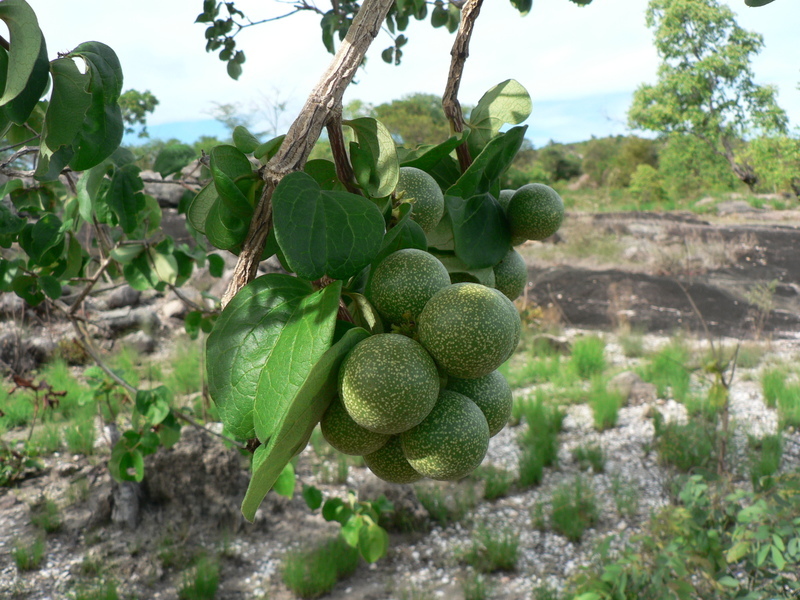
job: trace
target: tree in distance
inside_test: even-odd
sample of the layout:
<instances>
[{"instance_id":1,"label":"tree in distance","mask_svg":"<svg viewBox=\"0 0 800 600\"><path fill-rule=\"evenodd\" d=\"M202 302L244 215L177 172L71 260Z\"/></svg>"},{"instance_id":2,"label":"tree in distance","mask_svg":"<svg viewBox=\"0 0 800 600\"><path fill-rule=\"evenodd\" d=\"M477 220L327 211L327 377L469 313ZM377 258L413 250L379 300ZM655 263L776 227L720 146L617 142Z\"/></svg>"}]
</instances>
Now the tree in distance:
<instances>
[{"instance_id":1,"label":"tree in distance","mask_svg":"<svg viewBox=\"0 0 800 600\"><path fill-rule=\"evenodd\" d=\"M320 426L323 436L330 445L341 453L352 455L363 455L371 453L377 450L387 442L390 436L386 434L376 433L358 425L347 412L342 402L338 399L333 399L320 422Z\"/></svg>"},{"instance_id":2,"label":"tree in distance","mask_svg":"<svg viewBox=\"0 0 800 600\"><path fill-rule=\"evenodd\" d=\"M482 411L488 423L490 436L492 437L501 431L507 424L511 414L513 401L511 388L504 376L498 371L494 371L485 376L472 379L461 379L453 377L448 379L447 389L457 392L471 399Z\"/></svg>"},{"instance_id":3,"label":"tree in distance","mask_svg":"<svg viewBox=\"0 0 800 600\"><path fill-rule=\"evenodd\" d=\"M503 293L509 300L513 301L519 297L524 291L528 277L527 266L524 259L517 251L512 248L507 254L498 264L493 267L495 278L495 288Z\"/></svg>"},{"instance_id":4,"label":"tree in distance","mask_svg":"<svg viewBox=\"0 0 800 600\"><path fill-rule=\"evenodd\" d=\"M434 178L424 171L413 167L400 167L399 172L399 178L394 194L395 198L400 201L413 203L411 218L418 223L425 233L430 232L440 221L444 212L444 198L441 190Z\"/></svg>"},{"instance_id":5,"label":"tree in distance","mask_svg":"<svg viewBox=\"0 0 800 600\"><path fill-rule=\"evenodd\" d=\"M364 460L368 468L378 477L387 482L400 484L411 483L422 479L423 475L416 471L405 457L401 443L400 436L392 436L386 444L375 452L365 455Z\"/></svg>"},{"instance_id":6,"label":"tree in distance","mask_svg":"<svg viewBox=\"0 0 800 600\"><path fill-rule=\"evenodd\" d=\"M554 234L559 228L563 220L565 212L563 201L557 192L547 185L536 183L532 183L520 187L514 194L509 203L507 213L511 231L513 245L517 245L526 240L542 240Z\"/></svg>"},{"instance_id":7,"label":"tree in distance","mask_svg":"<svg viewBox=\"0 0 800 600\"><path fill-rule=\"evenodd\" d=\"M394 434L407 430L422 421L434 406L439 392L439 375L434 361L421 345L408 337L392 333L374 335L361 341L349 352L342 365L339 374L339 393L346 410L356 423L370 431L386 434Z\"/></svg>"},{"instance_id":8,"label":"tree in distance","mask_svg":"<svg viewBox=\"0 0 800 600\"><path fill-rule=\"evenodd\" d=\"M414 470L429 478L440 480L458 480L468 475L479 466L485 456L488 447L490 435L488 423L482 411L471 399L459 393L446 389L441 391L438 401L429 415L418 425L400 435L404 455Z\"/></svg>"},{"instance_id":9,"label":"tree in distance","mask_svg":"<svg viewBox=\"0 0 800 600\"><path fill-rule=\"evenodd\" d=\"M519 315L513 303L499 291L476 283L463 282L451 285L439 291L429 301L418 318L418 334L420 342L449 376L468 379L484 376L498 368L515 351L521 332L521 323Z\"/></svg>"},{"instance_id":10,"label":"tree in distance","mask_svg":"<svg viewBox=\"0 0 800 600\"><path fill-rule=\"evenodd\" d=\"M381 261L372 274L366 296L383 318L396 325L408 320L415 321L427 302L436 292L450 284L450 277L446 268L437 258L425 251L413 248L397 250Z\"/></svg>"}]
</instances>

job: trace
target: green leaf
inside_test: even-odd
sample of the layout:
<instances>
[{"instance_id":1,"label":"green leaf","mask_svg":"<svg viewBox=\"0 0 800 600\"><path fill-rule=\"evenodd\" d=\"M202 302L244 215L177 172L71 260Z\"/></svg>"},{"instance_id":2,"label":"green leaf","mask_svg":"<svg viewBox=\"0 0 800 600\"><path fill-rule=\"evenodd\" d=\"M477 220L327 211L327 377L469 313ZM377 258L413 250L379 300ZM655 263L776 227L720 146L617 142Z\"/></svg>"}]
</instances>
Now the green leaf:
<instances>
[{"instance_id":1,"label":"green leaf","mask_svg":"<svg viewBox=\"0 0 800 600\"><path fill-rule=\"evenodd\" d=\"M514 159L524 139L527 126L517 126L492 139L485 147L455 184L446 191L446 195L468 198L474 195L489 192Z\"/></svg>"},{"instance_id":2,"label":"green leaf","mask_svg":"<svg viewBox=\"0 0 800 600\"><path fill-rule=\"evenodd\" d=\"M0 235L15 235L22 231L27 221L13 212L9 207L4 204L0 204ZM4 197L6 194L1 194L0 198Z\"/></svg>"},{"instance_id":3,"label":"green leaf","mask_svg":"<svg viewBox=\"0 0 800 600\"><path fill-rule=\"evenodd\" d=\"M36 306L42 302L45 297L38 285L38 277L27 275L18 275L11 281L11 287L14 292L31 306Z\"/></svg>"},{"instance_id":4,"label":"green leaf","mask_svg":"<svg viewBox=\"0 0 800 600\"><path fill-rule=\"evenodd\" d=\"M786 565L786 561L783 555L777 546L772 545L771 549L771 553L772 561L778 570L778 571L782 571Z\"/></svg>"},{"instance_id":5,"label":"green leaf","mask_svg":"<svg viewBox=\"0 0 800 600\"><path fill-rule=\"evenodd\" d=\"M771 547L771 544L764 544L759 550L757 554L756 565L760 567L765 561Z\"/></svg>"},{"instance_id":6,"label":"green leaf","mask_svg":"<svg viewBox=\"0 0 800 600\"><path fill-rule=\"evenodd\" d=\"M253 152L254 157L259 160L266 163L270 159L277 153L286 135L280 135L258 146Z\"/></svg>"},{"instance_id":7,"label":"green leaf","mask_svg":"<svg viewBox=\"0 0 800 600\"><path fill-rule=\"evenodd\" d=\"M339 181L334 162L323 159L315 159L307 162L303 169L305 173L309 174L319 185L324 190L346 191L345 186Z\"/></svg>"},{"instance_id":8,"label":"green leaf","mask_svg":"<svg viewBox=\"0 0 800 600\"><path fill-rule=\"evenodd\" d=\"M301 277L314 281L326 274L335 279L345 279L355 274L372 261L380 248L385 227L382 213L370 200L351 193L322 190L310 175L302 172L295 172L284 177L276 188L272 198L274 225L277 240L291 269Z\"/></svg>"},{"instance_id":9,"label":"green leaf","mask_svg":"<svg viewBox=\"0 0 800 600\"><path fill-rule=\"evenodd\" d=\"M44 43L44 39L34 12L28 3L23 0L4 0L0 5L0 19L6 23L10 34L10 39L8 55L8 68L3 93L0 97L0 106L5 106L24 91L34 73Z\"/></svg>"},{"instance_id":10,"label":"green leaf","mask_svg":"<svg viewBox=\"0 0 800 600\"><path fill-rule=\"evenodd\" d=\"M208 216L219 197L219 196L212 181L204 187L192 200L187 211L187 219L190 225L199 232L205 234L206 223Z\"/></svg>"},{"instance_id":11,"label":"green leaf","mask_svg":"<svg viewBox=\"0 0 800 600\"><path fill-rule=\"evenodd\" d=\"M494 287L496 282L493 267L475 268L471 268L468 266L456 256L449 254L441 254L432 252L444 265L451 276L455 275L454 281L474 281L488 287Z\"/></svg>"},{"instance_id":12,"label":"green leaf","mask_svg":"<svg viewBox=\"0 0 800 600\"><path fill-rule=\"evenodd\" d=\"M406 150L401 156L398 148L401 167L413 167L428 171L434 167L453 152L468 136L466 131L466 133L451 137L447 140L437 145L423 145L411 151Z\"/></svg>"},{"instance_id":13,"label":"green leaf","mask_svg":"<svg viewBox=\"0 0 800 600\"><path fill-rule=\"evenodd\" d=\"M157 172L164 178L171 174L180 172L186 166L194 160L196 156L195 150L190 146L182 143L169 143L161 149L156 157L153 168Z\"/></svg>"},{"instance_id":14,"label":"green leaf","mask_svg":"<svg viewBox=\"0 0 800 600\"><path fill-rule=\"evenodd\" d=\"M61 257L65 244L64 234L61 221L55 214L49 213L44 216L35 223L30 232L30 237L24 241L20 238L20 243L28 254L33 263L42 266L49 266Z\"/></svg>"},{"instance_id":15,"label":"green leaf","mask_svg":"<svg viewBox=\"0 0 800 600\"><path fill-rule=\"evenodd\" d=\"M224 259L220 255L211 253L207 257L209 265L209 274L214 277L221 277L224 271L225 263Z\"/></svg>"},{"instance_id":16,"label":"green leaf","mask_svg":"<svg viewBox=\"0 0 800 600\"><path fill-rule=\"evenodd\" d=\"M726 561L730 564L736 563L749 553L750 549L750 543L745 541L738 541L726 552Z\"/></svg>"},{"instance_id":17,"label":"green leaf","mask_svg":"<svg viewBox=\"0 0 800 600\"><path fill-rule=\"evenodd\" d=\"M259 447L253 460L253 474L242 507L242 513L247 520L252 522L258 507L282 469L307 443L314 429L337 391L338 374L339 366L353 346L370 335L365 330L358 328L350 330L335 344L328 349L316 363L293 399L289 402L285 411L279 418L279 422L274 434L265 446ZM326 519L328 502L322 512ZM236 301L237 295L232 302Z\"/></svg>"},{"instance_id":18,"label":"green leaf","mask_svg":"<svg viewBox=\"0 0 800 600\"><path fill-rule=\"evenodd\" d=\"M294 492L295 482L295 473L294 468L291 462L288 462L285 466L277 478L273 486L273 490L278 494L288 498L292 498Z\"/></svg>"},{"instance_id":19,"label":"green leaf","mask_svg":"<svg viewBox=\"0 0 800 600\"><path fill-rule=\"evenodd\" d=\"M373 563L385 556L388 550L389 540L388 533L381 527L375 523L373 523L366 527L362 527L359 533L358 546L361 554L368 563Z\"/></svg>"},{"instance_id":20,"label":"green leaf","mask_svg":"<svg viewBox=\"0 0 800 600\"><path fill-rule=\"evenodd\" d=\"M532 0L511 0L512 6L518 10L522 16L527 15L530 11L532 7Z\"/></svg>"},{"instance_id":21,"label":"green leaf","mask_svg":"<svg viewBox=\"0 0 800 600\"><path fill-rule=\"evenodd\" d=\"M124 265L129 264L135 259L143 253L145 247L143 243L136 243L132 244L129 244L115 248L110 253L112 258L117 262Z\"/></svg>"},{"instance_id":22,"label":"green leaf","mask_svg":"<svg viewBox=\"0 0 800 600\"><path fill-rule=\"evenodd\" d=\"M117 470L118 478L123 481L127 481L142 482L144 475L144 461L143 454L137 450L123 452L119 458ZM112 460L115 458L112 452Z\"/></svg>"},{"instance_id":23,"label":"green leaf","mask_svg":"<svg viewBox=\"0 0 800 600\"><path fill-rule=\"evenodd\" d=\"M100 163L117 149L121 141L124 130L121 111L118 102L122 84L122 72L118 58L111 48L99 42L86 42L75 48L67 57L79 57L84 60L91 78L89 89L92 99L81 128L73 144L75 153L69 164L74 170L81 171L88 169Z\"/></svg>"},{"instance_id":24,"label":"green leaf","mask_svg":"<svg viewBox=\"0 0 800 600\"><path fill-rule=\"evenodd\" d=\"M57 278L49 275L43 275L39 277L39 285L45 295L51 299L55 300L61 297L62 293L61 285Z\"/></svg>"},{"instance_id":25,"label":"green leaf","mask_svg":"<svg viewBox=\"0 0 800 600\"><path fill-rule=\"evenodd\" d=\"M53 90L45 118L44 138L49 148L57 149L63 146L71 146L83 125L86 113L91 105L92 99L89 89L91 78L88 73L81 73L73 58L61 58L52 62L51 68L53 80Z\"/></svg>"},{"instance_id":26,"label":"green leaf","mask_svg":"<svg viewBox=\"0 0 800 600\"><path fill-rule=\"evenodd\" d=\"M238 150L247 154L254 152L261 144L255 136L243 126L237 125L234 129L232 135L233 143Z\"/></svg>"},{"instance_id":27,"label":"green leaf","mask_svg":"<svg viewBox=\"0 0 800 600\"><path fill-rule=\"evenodd\" d=\"M445 196L445 204L452 223L456 256L471 269L491 267L499 262L507 253L511 244L509 227L503 209L491 194L484 193L465 199L453 196Z\"/></svg>"},{"instance_id":28,"label":"green leaf","mask_svg":"<svg viewBox=\"0 0 800 600\"><path fill-rule=\"evenodd\" d=\"M376 119L368 117L365 117L342 122L353 129L357 142L357 156L353 155L354 148L351 144L351 158L358 183L371 197L385 197L392 193L396 186L399 176L399 163L394 141L388 129ZM358 169L356 156L360 158L363 168Z\"/></svg>"},{"instance_id":29,"label":"green leaf","mask_svg":"<svg viewBox=\"0 0 800 600\"><path fill-rule=\"evenodd\" d=\"M228 250L237 254L247 235L250 219L243 219L226 209L221 197L217 196L206 218L204 227L207 238L213 246L222 250Z\"/></svg>"},{"instance_id":30,"label":"green leaf","mask_svg":"<svg viewBox=\"0 0 800 600\"><path fill-rule=\"evenodd\" d=\"M748 6L753 7L760 7L770 3L774 0L745 0L745 4Z\"/></svg>"},{"instance_id":31,"label":"green leaf","mask_svg":"<svg viewBox=\"0 0 800 600\"><path fill-rule=\"evenodd\" d=\"M18 125L23 125L35 110L40 99L46 90L50 79L50 68L45 41L42 39L39 54L23 91L3 107L2 111L7 119ZM5 50L2 51L5 58L3 67L4 71L9 60Z\"/></svg>"},{"instance_id":32,"label":"green leaf","mask_svg":"<svg viewBox=\"0 0 800 600\"><path fill-rule=\"evenodd\" d=\"M345 506L344 501L338 497L327 499L324 504L322 510L322 515L325 521L330 522L336 520L339 509Z\"/></svg>"},{"instance_id":33,"label":"green leaf","mask_svg":"<svg viewBox=\"0 0 800 600\"><path fill-rule=\"evenodd\" d=\"M234 60L230 60L227 64L227 73L232 79L237 80L242 75L243 69L240 63Z\"/></svg>"},{"instance_id":34,"label":"green leaf","mask_svg":"<svg viewBox=\"0 0 800 600\"><path fill-rule=\"evenodd\" d=\"M79 212L82 218L88 223L92 223L93 217L95 210L95 204L100 194L106 175L113 168L108 162L104 162L82 173L77 185L77 197L79 205Z\"/></svg>"},{"instance_id":35,"label":"green leaf","mask_svg":"<svg viewBox=\"0 0 800 600\"><path fill-rule=\"evenodd\" d=\"M739 587L739 582L734 578L728 575L724 575L718 579L718 583L726 587L734 589Z\"/></svg>"},{"instance_id":36,"label":"green leaf","mask_svg":"<svg viewBox=\"0 0 800 600\"><path fill-rule=\"evenodd\" d=\"M351 302L349 308L352 315L355 326L368 330L371 334L378 334L383 333L383 327L382 320L379 314L366 297L361 294L349 291L346 295L350 298Z\"/></svg>"},{"instance_id":37,"label":"green leaf","mask_svg":"<svg viewBox=\"0 0 800 600\"><path fill-rule=\"evenodd\" d=\"M317 487L303 484L302 495L307 505L311 510L315 510L322 505L323 498L323 494Z\"/></svg>"},{"instance_id":38,"label":"green leaf","mask_svg":"<svg viewBox=\"0 0 800 600\"><path fill-rule=\"evenodd\" d=\"M499 84L487 91L470 114L469 120L470 134L468 142L472 155L477 154L496 135L505 124L519 124L526 120L532 111L532 101L526 89L515 80L511 79Z\"/></svg>"},{"instance_id":39,"label":"green leaf","mask_svg":"<svg viewBox=\"0 0 800 600\"><path fill-rule=\"evenodd\" d=\"M135 403L136 409L142 416L150 426L158 425L167 417L170 412L171 392L163 385L151 390L138 390Z\"/></svg>"},{"instance_id":40,"label":"green leaf","mask_svg":"<svg viewBox=\"0 0 800 600\"><path fill-rule=\"evenodd\" d=\"M177 282L178 274L178 264L176 258L170 253L168 254L160 251L156 248L149 248L149 255L153 272L158 281L167 283L173 285Z\"/></svg>"},{"instance_id":41,"label":"green leaf","mask_svg":"<svg viewBox=\"0 0 800 600\"><path fill-rule=\"evenodd\" d=\"M340 532L344 540L352 547L358 547L360 532L364 525L364 518L357 514L352 514L348 520L343 525Z\"/></svg>"},{"instance_id":42,"label":"green leaf","mask_svg":"<svg viewBox=\"0 0 800 600\"><path fill-rule=\"evenodd\" d=\"M233 146L227 145L219 145L212 150L210 165L215 187L225 209L238 218L249 222L252 218L253 210L253 202L245 194L254 182L252 168L247 156Z\"/></svg>"},{"instance_id":43,"label":"green leaf","mask_svg":"<svg viewBox=\"0 0 800 600\"><path fill-rule=\"evenodd\" d=\"M133 233L139 223L139 214L145 207L145 198L143 193L144 185L139 175L140 169L132 163L114 170L105 197L106 202L116 216L124 233Z\"/></svg>"},{"instance_id":44,"label":"green leaf","mask_svg":"<svg viewBox=\"0 0 800 600\"><path fill-rule=\"evenodd\" d=\"M40 181L53 181L57 179L64 168L67 166L74 156L75 152L72 146L64 147L54 150L48 147L45 141L41 141L39 149L39 157L34 176L34 178Z\"/></svg>"}]
</instances>

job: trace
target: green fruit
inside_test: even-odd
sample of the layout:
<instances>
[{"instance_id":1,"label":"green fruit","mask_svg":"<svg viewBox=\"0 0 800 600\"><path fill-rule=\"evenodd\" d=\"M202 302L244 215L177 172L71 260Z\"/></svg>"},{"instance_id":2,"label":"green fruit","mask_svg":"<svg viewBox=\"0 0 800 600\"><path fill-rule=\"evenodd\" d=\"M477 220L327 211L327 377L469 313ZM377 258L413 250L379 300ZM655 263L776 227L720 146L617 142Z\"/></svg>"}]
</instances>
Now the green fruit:
<instances>
[{"instance_id":1,"label":"green fruit","mask_svg":"<svg viewBox=\"0 0 800 600\"><path fill-rule=\"evenodd\" d=\"M516 190L506 189L501 190L497 199L499 203L505 212L507 212L509 204Z\"/></svg>"},{"instance_id":2,"label":"green fruit","mask_svg":"<svg viewBox=\"0 0 800 600\"><path fill-rule=\"evenodd\" d=\"M450 278L446 268L437 258L427 252L417 249L401 249L387 256L375 269L371 276L371 280L366 296L383 318L397 325L407 320L415 321L427 302L437 291L450 284Z\"/></svg>"},{"instance_id":3,"label":"green fruit","mask_svg":"<svg viewBox=\"0 0 800 600\"><path fill-rule=\"evenodd\" d=\"M507 424L511 414L513 401L511 388L503 375L498 371L494 371L483 377L472 379L466 379L450 378L447 385L447 389L457 392L471 399L482 411L488 423L490 436L494 436L502 430Z\"/></svg>"},{"instance_id":4,"label":"green fruit","mask_svg":"<svg viewBox=\"0 0 800 600\"><path fill-rule=\"evenodd\" d=\"M493 268L495 277L495 283L494 287L505 295L508 299L512 301L519 297L524 291L527 281L528 275L527 266L522 256L514 250L510 249L506 256Z\"/></svg>"},{"instance_id":5,"label":"green fruit","mask_svg":"<svg viewBox=\"0 0 800 600\"><path fill-rule=\"evenodd\" d=\"M472 472L482 461L488 448L489 440L489 428L485 416L474 402L464 395L448 390L443 390L433 410L419 425L400 435L404 454L412 468L424 476L439 480L458 480Z\"/></svg>"},{"instance_id":6,"label":"green fruit","mask_svg":"<svg viewBox=\"0 0 800 600\"><path fill-rule=\"evenodd\" d=\"M484 376L498 368L515 350L521 333L521 322L513 303L498 291L476 283L456 283L437 292L426 305L418 320L418 335L420 342L430 353L444 371L450 376L467 379Z\"/></svg>"},{"instance_id":7,"label":"green fruit","mask_svg":"<svg viewBox=\"0 0 800 600\"><path fill-rule=\"evenodd\" d=\"M507 213L512 235L512 243L528 240L542 240L554 234L559 228L563 220L565 212L562 199L552 188L543 184L534 183L525 185L518 189L513 196L508 207Z\"/></svg>"},{"instance_id":8,"label":"green fruit","mask_svg":"<svg viewBox=\"0 0 800 600\"><path fill-rule=\"evenodd\" d=\"M334 399L322 417L320 424L322 433L327 442L334 448L340 452L351 455L362 455L371 453L377 450L387 442L390 436L386 434L375 433L360 426L352 419L339 399Z\"/></svg>"},{"instance_id":9,"label":"green fruit","mask_svg":"<svg viewBox=\"0 0 800 600\"><path fill-rule=\"evenodd\" d=\"M399 171L399 178L394 194L398 200L414 203L411 218L418 223L424 232L428 233L438 224L444 213L444 197L441 190L435 180L426 172L414 167L401 167Z\"/></svg>"},{"instance_id":10,"label":"green fruit","mask_svg":"<svg viewBox=\"0 0 800 600\"><path fill-rule=\"evenodd\" d=\"M416 425L425 418L435 404L439 389L439 375L434 361L421 345L406 336L395 334L377 334L359 342L346 357L339 371L339 393L346 410L357 424L371 431L384 434L400 433Z\"/></svg>"},{"instance_id":11,"label":"green fruit","mask_svg":"<svg viewBox=\"0 0 800 600\"><path fill-rule=\"evenodd\" d=\"M385 445L378 450L363 457L367 466L376 476L385 481L398 484L411 483L422 479L422 475L413 469L404 455L399 436L392 436Z\"/></svg>"}]
</instances>

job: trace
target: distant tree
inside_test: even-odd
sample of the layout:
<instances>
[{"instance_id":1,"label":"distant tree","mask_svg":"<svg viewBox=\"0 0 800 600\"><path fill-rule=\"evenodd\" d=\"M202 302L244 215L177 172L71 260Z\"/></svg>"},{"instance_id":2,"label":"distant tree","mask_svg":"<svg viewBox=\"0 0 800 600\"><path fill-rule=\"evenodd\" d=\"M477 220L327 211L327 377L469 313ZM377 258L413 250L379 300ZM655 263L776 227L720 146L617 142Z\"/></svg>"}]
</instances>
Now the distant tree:
<instances>
[{"instance_id":1,"label":"distant tree","mask_svg":"<svg viewBox=\"0 0 800 600\"><path fill-rule=\"evenodd\" d=\"M733 191L741 184L724 157L712 151L709 145L696 136L676 133L669 136L659 155L659 170L665 191L670 200L679 201L709 191Z\"/></svg>"},{"instance_id":2,"label":"distant tree","mask_svg":"<svg viewBox=\"0 0 800 600\"><path fill-rule=\"evenodd\" d=\"M568 180L581 175L581 161L574 153L570 152L561 144L556 144L552 142L537 152L537 161L548 175L551 181Z\"/></svg>"},{"instance_id":3,"label":"distant tree","mask_svg":"<svg viewBox=\"0 0 800 600\"><path fill-rule=\"evenodd\" d=\"M141 92L134 89L126 91L119 96L119 103L122 113L122 118L125 125L125 133L135 133L137 125L142 127L138 134L139 137L149 137L146 125L146 121L148 113L152 113L159 103L158 99L148 90Z\"/></svg>"},{"instance_id":4,"label":"distant tree","mask_svg":"<svg viewBox=\"0 0 800 600\"><path fill-rule=\"evenodd\" d=\"M751 61L764 45L762 35L741 29L731 9L715 0L650 0L646 14L647 26L655 30L655 45L661 60L656 85L643 84L636 92L628 115L630 127L667 134L684 133L692 135L703 142L716 154L724 158L737 177L752 189L758 181L758 174L742 155L745 135L762 132L785 133L787 126L787 115L777 104L775 87L757 85L753 80Z\"/></svg>"},{"instance_id":5,"label":"distant tree","mask_svg":"<svg viewBox=\"0 0 800 600\"><path fill-rule=\"evenodd\" d=\"M761 136L751 141L748 146L747 155L748 159L762 178L762 187L774 191L791 191L800 199L800 138L789 136Z\"/></svg>"},{"instance_id":6,"label":"distant tree","mask_svg":"<svg viewBox=\"0 0 800 600\"><path fill-rule=\"evenodd\" d=\"M445 141L450 135L449 123L442 108L441 98L435 94L413 93L396 100L375 106L356 100L349 103L345 109L346 117L367 116L377 118L386 126L398 142L408 147L414 147L425 144L436 144Z\"/></svg>"}]
</instances>

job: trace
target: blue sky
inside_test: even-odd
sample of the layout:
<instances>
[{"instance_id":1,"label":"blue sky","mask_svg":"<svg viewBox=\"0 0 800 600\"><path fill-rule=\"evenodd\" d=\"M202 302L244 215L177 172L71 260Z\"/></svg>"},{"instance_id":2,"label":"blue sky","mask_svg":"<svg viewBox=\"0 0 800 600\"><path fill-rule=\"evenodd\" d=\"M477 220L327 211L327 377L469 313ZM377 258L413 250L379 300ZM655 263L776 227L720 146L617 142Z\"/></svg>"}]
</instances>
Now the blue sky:
<instances>
[{"instance_id":1,"label":"blue sky","mask_svg":"<svg viewBox=\"0 0 800 600\"><path fill-rule=\"evenodd\" d=\"M223 133L209 115L216 103L237 103L258 122L267 103L278 100L287 104L280 127L284 130L300 110L301 104L331 59L321 44L317 16L306 14L253 28L239 35L239 44L249 57L242 78L235 82L226 76L224 63L204 51L203 25L193 23L202 6L202 0L115 2L104 0L30 0L46 37L51 58L87 40L103 41L113 47L122 61L126 88L148 89L161 100L148 126L153 136L187 139ZM526 86L535 103L528 136L538 146L552 140L570 142L615 133L626 133L625 114L633 91L643 82L655 82L658 58L652 45L652 33L644 25L645 0L595 0L591 6L579 7L566 0L535 0L531 14L521 18L506 0L486 1L476 27L460 93L461 102L473 105L488 88L511 77ZM442 93L449 64L449 52L453 37L424 23L411 22L402 66L384 65L378 54L392 42L387 34L380 34L370 50L367 64L345 96L345 101L356 99L378 104L415 92ZM746 7L743 0L721 0L734 8L741 26L763 34L767 46L754 62L757 83L778 85L780 103L789 114L793 126L800 126L800 49L796 30L800 22L800 0L778 0L760 9ZM286 3L261 0L239 0L239 6L255 19L286 9ZM328 0L316 0L322 8Z\"/></svg>"}]
</instances>

